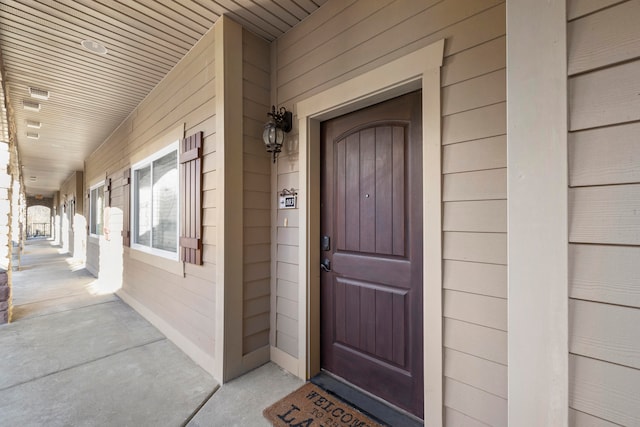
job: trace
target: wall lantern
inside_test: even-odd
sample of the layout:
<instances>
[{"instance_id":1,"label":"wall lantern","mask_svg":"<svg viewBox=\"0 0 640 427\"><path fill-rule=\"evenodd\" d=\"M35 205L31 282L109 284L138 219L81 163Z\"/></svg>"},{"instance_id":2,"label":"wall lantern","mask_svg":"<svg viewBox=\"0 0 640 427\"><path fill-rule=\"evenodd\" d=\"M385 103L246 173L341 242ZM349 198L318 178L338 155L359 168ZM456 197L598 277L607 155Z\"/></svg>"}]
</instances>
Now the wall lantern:
<instances>
[{"instance_id":1,"label":"wall lantern","mask_svg":"<svg viewBox=\"0 0 640 427\"><path fill-rule=\"evenodd\" d=\"M292 127L292 113L288 111L283 107L276 111L276 107L272 106L272 111L266 114L271 117L264 127L263 139L267 152L273 153L273 162L275 163L278 153L280 152L285 139L285 134L291 131Z\"/></svg>"}]
</instances>

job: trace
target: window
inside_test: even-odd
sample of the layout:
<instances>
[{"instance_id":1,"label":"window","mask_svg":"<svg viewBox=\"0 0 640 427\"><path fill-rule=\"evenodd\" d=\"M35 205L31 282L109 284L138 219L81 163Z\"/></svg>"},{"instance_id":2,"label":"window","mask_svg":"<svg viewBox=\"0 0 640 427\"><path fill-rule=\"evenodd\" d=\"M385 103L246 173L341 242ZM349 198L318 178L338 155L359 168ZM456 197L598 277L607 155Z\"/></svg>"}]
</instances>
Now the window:
<instances>
[{"instance_id":1,"label":"window","mask_svg":"<svg viewBox=\"0 0 640 427\"><path fill-rule=\"evenodd\" d=\"M132 217L132 247L138 249L177 260L178 238L178 183L178 160L176 143L138 163L132 167L132 198L133 202Z\"/></svg>"},{"instance_id":2,"label":"window","mask_svg":"<svg viewBox=\"0 0 640 427\"><path fill-rule=\"evenodd\" d=\"M103 230L104 224L103 220L104 206L104 181L91 187L90 192L90 235L95 236L103 235Z\"/></svg>"}]
</instances>

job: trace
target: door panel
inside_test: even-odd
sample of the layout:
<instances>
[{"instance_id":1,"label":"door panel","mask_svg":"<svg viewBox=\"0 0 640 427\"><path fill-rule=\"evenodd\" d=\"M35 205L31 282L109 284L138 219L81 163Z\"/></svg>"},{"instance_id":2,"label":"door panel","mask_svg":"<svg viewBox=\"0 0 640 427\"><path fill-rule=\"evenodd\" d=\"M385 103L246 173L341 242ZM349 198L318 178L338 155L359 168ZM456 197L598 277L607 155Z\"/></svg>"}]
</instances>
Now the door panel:
<instances>
[{"instance_id":1,"label":"door panel","mask_svg":"<svg viewBox=\"0 0 640 427\"><path fill-rule=\"evenodd\" d=\"M322 208L321 231L335 243L321 255L330 261L331 270L321 273L321 360L322 368L418 416L423 417L422 322L422 240L421 93L417 92L322 123Z\"/></svg>"}]
</instances>

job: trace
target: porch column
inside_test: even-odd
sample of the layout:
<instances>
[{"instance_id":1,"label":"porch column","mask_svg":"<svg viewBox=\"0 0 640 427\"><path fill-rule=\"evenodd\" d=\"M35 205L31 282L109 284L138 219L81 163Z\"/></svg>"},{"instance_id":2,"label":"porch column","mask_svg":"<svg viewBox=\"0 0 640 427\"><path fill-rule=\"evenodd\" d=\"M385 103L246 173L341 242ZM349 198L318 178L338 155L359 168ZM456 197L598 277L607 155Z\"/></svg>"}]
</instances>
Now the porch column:
<instances>
[{"instance_id":1,"label":"porch column","mask_svg":"<svg viewBox=\"0 0 640 427\"><path fill-rule=\"evenodd\" d=\"M10 285L11 263L11 246L12 242L11 235L11 187L12 183L11 176L9 172L10 160L9 144L6 142L0 142L0 324L7 323L11 320L11 289Z\"/></svg>"},{"instance_id":2,"label":"porch column","mask_svg":"<svg viewBox=\"0 0 640 427\"><path fill-rule=\"evenodd\" d=\"M567 135L566 0L507 0L507 118L508 152L508 265L509 294L508 391L509 426L566 426L568 422L568 318Z\"/></svg>"}]
</instances>

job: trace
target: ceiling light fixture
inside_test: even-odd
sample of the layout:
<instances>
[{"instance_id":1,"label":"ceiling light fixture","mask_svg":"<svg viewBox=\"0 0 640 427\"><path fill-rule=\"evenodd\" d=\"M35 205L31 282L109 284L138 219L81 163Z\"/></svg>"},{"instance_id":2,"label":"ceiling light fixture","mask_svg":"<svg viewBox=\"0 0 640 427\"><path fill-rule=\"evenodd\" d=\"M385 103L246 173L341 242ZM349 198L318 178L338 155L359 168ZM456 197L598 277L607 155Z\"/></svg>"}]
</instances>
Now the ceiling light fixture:
<instances>
[{"instance_id":1,"label":"ceiling light fixture","mask_svg":"<svg viewBox=\"0 0 640 427\"><path fill-rule=\"evenodd\" d=\"M49 98L49 91L47 90L31 87L29 87L29 92L32 98L34 98L44 100L48 100Z\"/></svg>"},{"instance_id":2,"label":"ceiling light fixture","mask_svg":"<svg viewBox=\"0 0 640 427\"><path fill-rule=\"evenodd\" d=\"M108 52L107 48L103 45L95 41L86 39L88 40L82 40L81 44L83 48L93 53L104 55Z\"/></svg>"},{"instance_id":3,"label":"ceiling light fixture","mask_svg":"<svg viewBox=\"0 0 640 427\"><path fill-rule=\"evenodd\" d=\"M23 100L23 108L26 110L32 111L39 112L41 107L40 103L30 101L26 100Z\"/></svg>"},{"instance_id":4,"label":"ceiling light fixture","mask_svg":"<svg viewBox=\"0 0 640 427\"><path fill-rule=\"evenodd\" d=\"M29 128L40 129L42 124L41 122L32 120L27 120L26 122L26 126Z\"/></svg>"},{"instance_id":5,"label":"ceiling light fixture","mask_svg":"<svg viewBox=\"0 0 640 427\"><path fill-rule=\"evenodd\" d=\"M33 132L27 132L27 138L32 139L39 139L39 133Z\"/></svg>"}]
</instances>

